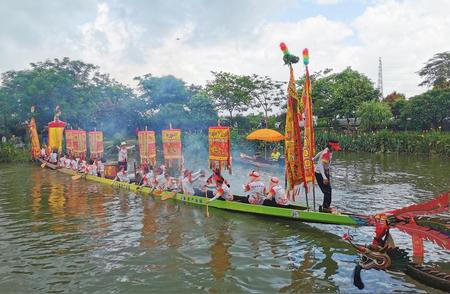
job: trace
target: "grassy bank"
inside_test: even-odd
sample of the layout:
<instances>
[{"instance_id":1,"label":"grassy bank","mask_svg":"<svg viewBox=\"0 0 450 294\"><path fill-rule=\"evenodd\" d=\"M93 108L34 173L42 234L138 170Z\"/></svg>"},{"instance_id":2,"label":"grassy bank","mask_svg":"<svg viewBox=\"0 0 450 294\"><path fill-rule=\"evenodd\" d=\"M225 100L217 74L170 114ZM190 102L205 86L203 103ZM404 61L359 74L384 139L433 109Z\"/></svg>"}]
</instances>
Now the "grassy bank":
<instances>
[{"instance_id":1,"label":"grassy bank","mask_svg":"<svg viewBox=\"0 0 450 294\"><path fill-rule=\"evenodd\" d=\"M446 132L438 132L434 131L424 132L396 132L384 130L386 131L349 134L325 131L316 131L316 144L321 147L324 146L329 139L338 139L343 150L352 151L391 153L410 153L436 155L450 157L450 133Z\"/></svg>"},{"instance_id":2,"label":"grassy bank","mask_svg":"<svg viewBox=\"0 0 450 294\"><path fill-rule=\"evenodd\" d=\"M23 148L16 148L13 144L5 143L0 143L0 163L15 162L15 163L20 162L26 162L30 161L30 155L28 146L27 146Z\"/></svg>"}]
</instances>

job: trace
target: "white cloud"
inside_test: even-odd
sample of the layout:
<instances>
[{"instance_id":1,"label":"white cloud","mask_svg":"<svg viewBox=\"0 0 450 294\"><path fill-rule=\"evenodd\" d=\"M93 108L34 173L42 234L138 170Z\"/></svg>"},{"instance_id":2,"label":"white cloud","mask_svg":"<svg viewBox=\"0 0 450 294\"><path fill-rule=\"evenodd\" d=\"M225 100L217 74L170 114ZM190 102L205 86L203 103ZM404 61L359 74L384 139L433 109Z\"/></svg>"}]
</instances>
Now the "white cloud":
<instances>
[{"instance_id":1,"label":"white cloud","mask_svg":"<svg viewBox=\"0 0 450 294\"><path fill-rule=\"evenodd\" d=\"M314 2L320 5L332 5L337 4L342 1L340 0L314 0Z\"/></svg>"},{"instance_id":2,"label":"white cloud","mask_svg":"<svg viewBox=\"0 0 450 294\"><path fill-rule=\"evenodd\" d=\"M265 1L204 1L200 0L184 2L134 0L125 5L116 0L95 3L91 0L83 5L71 4L69 13L58 1L50 2L50 6L37 13L33 9L22 3L8 9L27 21L21 22L16 26L4 26L0 31L0 72L12 68L21 69L28 63L50 58L66 56L100 65L102 70L110 73L120 81L131 84L134 76L150 73L157 75L172 74L190 82L203 84L211 77L210 70L231 71L237 73L268 75L281 80L287 80L288 70L283 66L278 45L282 41L286 42L292 53L299 55L304 47L310 48L310 70L315 71L330 67L338 71L350 66L366 74L376 83L377 77L378 56L383 57L385 94L395 90L411 95L425 90L416 86L420 81L416 73L435 53L449 50L450 20L445 12L450 11L450 1L439 0L433 1L418 0L402 1L386 0L373 3L351 23L335 21L321 15L290 21L275 21L272 15L297 4L289 0L283 2ZM295 68L298 77L304 71L300 65ZM1 23L7 25L13 20L3 17ZM54 22L47 20L46 16L58 15Z\"/></svg>"}]
</instances>

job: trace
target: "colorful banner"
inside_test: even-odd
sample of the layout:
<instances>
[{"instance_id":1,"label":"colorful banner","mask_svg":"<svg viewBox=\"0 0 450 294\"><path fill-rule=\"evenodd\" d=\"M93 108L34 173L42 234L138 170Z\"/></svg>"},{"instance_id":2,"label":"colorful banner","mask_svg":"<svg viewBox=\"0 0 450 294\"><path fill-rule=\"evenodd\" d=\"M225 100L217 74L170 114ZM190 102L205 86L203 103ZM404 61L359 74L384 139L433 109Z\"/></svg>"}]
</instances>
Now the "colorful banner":
<instances>
[{"instance_id":1,"label":"colorful banner","mask_svg":"<svg viewBox=\"0 0 450 294\"><path fill-rule=\"evenodd\" d=\"M86 155L87 148L86 147L86 131L82 130L72 130L72 139L73 155L76 159L77 158L85 159Z\"/></svg>"},{"instance_id":2,"label":"colorful banner","mask_svg":"<svg viewBox=\"0 0 450 294\"><path fill-rule=\"evenodd\" d=\"M140 159L141 164L150 164L154 166L156 165L156 149L155 136L155 132L153 131L143 130L145 131L138 131L138 139Z\"/></svg>"},{"instance_id":3,"label":"colorful banner","mask_svg":"<svg viewBox=\"0 0 450 294\"><path fill-rule=\"evenodd\" d=\"M181 129L171 129L167 130L163 130L162 132L163 152L164 156L164 160L167 166L171 167L176 164L181 168L182 160L182 150L181 133Z\"/></svg>"},{"instance_id":4,"label":"colorful banner","mask_svg":"<svg viewBox=\"0 0 450 294\"><path fill-rule=\"evenodd\" d=\"M66 123L62 121L61 121L56 117L54 121L48 123L48 148L50 151L55 150L57 150L60 154L62 151L63 134Z\"/></svg>"},{"instance_id":5,"label":"colorful banner","mask_svg":"<svg viewBox=\"0 0 450 294\"><path fill-rule=\"evenodd\" d=\"M101 131L91 131L88 133L89 141L90 159L98 159L102 157L103 155L104 150L103 137L103 132Z\"/></svg>"},{"instance_id":6,"label":"colorful banner","mask_svg":"<svg viewBox=\"0 0 450 294\"><path fill-rule=\"evenodd\" d=\"M72 156L73 154L73 130L65 130L65 140L66 150L66 154Z\"/></svg>"},{"instance_id":7,"label":"colorful banner","mask_svg":"<svg viewBox=\"0 0 450 294\"><path fill-rule=\"evenodd\" d=\"M300 103L296 89L292 64L289 64L290 74L290 78L288 86L288 99L286 116L285 137L285 154L286 174L288 186L288 190L292 190L297 185L301 184L303 182L305 184L304 178L305 178L303 162L303 157L301 137L301 132L299 122L301 113L300 112Z\"/></svg>"},{"instance_id":8,"label":"colorful banner","mask_svg":"<svg viewBox=\"0 0 450 294\"><path fill-rule=\"evenodd\" d=\"M40 147L39 138L37 132L35 119L36 118L32 117L29 124L28 123L28 128L31 145L31 155L33 159L35 159L39 157L40 153Z\"/></svg>"},{"instance_id":9,"label":"colorful banner","mask_svg":"<svg viewBox=\"0 0 450 294\"><path fill-rule=\"evenodd\" d=\"M210 168L228 169L231 175L231 156L230 131L229 127L216 126L214 127L209 127L208 132L209 154L209 164Z\"/></svg>"},{"instance_id":10,"label":"colorful banner","mask_svg":"<svg viewBox=\"0 0 450 294\"><path fill-rule=\"evenodd\" d=\"M304 131L303 154L304 161L305 179L306 183L310 182L314 182L314 164L313 159L315 152L313 121L312 105L311 84L309 76L308 65L309 57L308 50L305 48L303 52L305 67L306 67L305 80L302 96L302 102L304 110Z\"/></svg>"}]
</instances>

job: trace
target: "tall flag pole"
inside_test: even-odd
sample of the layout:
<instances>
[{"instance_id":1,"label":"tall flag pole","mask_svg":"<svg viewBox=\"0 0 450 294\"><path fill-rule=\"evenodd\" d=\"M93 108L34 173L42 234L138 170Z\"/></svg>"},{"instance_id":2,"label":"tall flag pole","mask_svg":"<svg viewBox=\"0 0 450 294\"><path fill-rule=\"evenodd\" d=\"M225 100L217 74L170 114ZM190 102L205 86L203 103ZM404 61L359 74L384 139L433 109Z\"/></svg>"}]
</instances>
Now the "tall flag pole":
<instances>
[{"instance_id":1,"label":"tall flag pole","mask_svg":"<svg viewBox=\"0 0 450 294\"><path fill-rule=\"evenodd\" d=\"M313 190L313 205L315 211L315 195L314 184L315 180L314 175L314 166L313 157L315 153L314 127L313 124L312 99L312 93L308 67L309 61L309 52L306 47L303 51L303 62L305 66L305 80L302 95L302 102L304 110L304 134L303 149L304 163L306 190L308 193L308 183L311 182Z\"/></svg>"},{"instance_id":2,"label":"tall flag pole","mask_svg":"<svg viewBox=\"0 0 450 294\"><path fill-rule=\"evenodd\" d=\"M289 53L288 49L285 43L281 43L280 47L283 52L283 59L285 64L289 65L290 75L288 86L287 108L285 130L285 156L287 187L288 191L292 194L292 200L295 201L296 194L299 194L299 186L302 182L306 186L305 177L303 155L301 136L301 131L299 123L301 114L300 111L300 100L299 100L295 84L294 74L292 64L298 62L299 58Z\"/></svg>"}]
</instances>

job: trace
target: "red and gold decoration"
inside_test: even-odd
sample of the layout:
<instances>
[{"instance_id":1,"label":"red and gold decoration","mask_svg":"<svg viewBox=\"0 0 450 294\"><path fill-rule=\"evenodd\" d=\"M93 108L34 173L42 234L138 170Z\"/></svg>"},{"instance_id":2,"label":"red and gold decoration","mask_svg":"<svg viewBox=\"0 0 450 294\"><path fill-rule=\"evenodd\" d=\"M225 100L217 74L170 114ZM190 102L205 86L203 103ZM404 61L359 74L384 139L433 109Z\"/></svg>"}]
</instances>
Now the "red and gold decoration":
<instances>
[{"instance_id":1,"label":"red and gold decoration","mask_svg":"<svg viewBox=\"0 0 450 294\"><path fill-rule=\"evenodd\" d=\"M53 121L48 123L48 148L50 151L55 150L57 150L60 155L62 152L62 146L64 129L66 125L66 123L58 119L61 113L59 106L57 106L56 109L56 113Z\"/></svg>"},{"instance_id":2,"label":"red and gold decoration","mask_svg":"<svg viewBox=\"0 0 450 294\"><path fill-rule=\"evenodd\" d=\"M162 132L163 152L165 164L169 167L173 167L178 166L180 169L182 165L182 150L181 133L181 129L170 129L168 130L163 130Z\"/></svg>"},{"instance_id":3,"label":"red and gold decoration","mask_svg":"<svg viewBox=\"0 0 450 294\"><path fill-rule=\"evenodd\" d=\"M313 157L315 153L314 133L313 124L311 85L309 74L308 66L309 60L309 53L307 47L303 51L303 61L306 68L305 81L302 94L302 101L304 113L304 132L303 151L305 178L306 183L315 181L314 174L314 166Z\"/></svg>"},{"instance_id":4,"label":"red and gold decoration","mask_svg":"<svg viewBox=\"0 0 450 294\"><path fill-rule=\"evenodd\" d=\"M40 147L39 138L37 132L36 124L34 116L33 117L32 116L28 125L28 130L30 139L31 147L31 155L33 159L35 159L39 157L40 151ZM34 106L33 105L30 112L34 113Z\"/></svg>"},{"instance_id":5,"label":"red and gold decoration","mask_svg":"<svg viewBox=\"0 0 450 294\"><path fill-rule=\"evenodd\" d=\"M288 86L288 99L286 116L285 139L286 176L289 190L293 190L295 186L299 185L303 182L305 186L305 176L303 162L303 152L301 137L301 131L299 123L301 117L300 108L300 102L296 89L292 64L298 62L298 58L290 54L285 44L281 42L280 47L284 54L283 60L289 65L290 74L290 78Z\"/></svg>"},{"instance_id":6,"label":"red and gold decoration","mask_svg":"<svg viewBox=\"0 0 450 294\"><path fill-rule=\"evenodd\" d=\"M90 158L93 159L98 159L102 157L103 155L104 150L103 137L103 133L104 132L95 130L96 131L90 131L88 134L89 140L89 144Z\"/></svg>"},{"instance_id":7,"label":"red and gold decoration","mask_svg":"<svg viewBox=\"0 0 450 294\"><path fill-rule=\"evenodd\" d=\"M73 155L73 130L65 130L65 137L66 153L71 156Z\"/></svg>"},{"instance_id":8,"label":"red and gold decoration","mask_svg":"<svg viewBox=\"0 0 450 294\"><path fill-rule=\"evenodd\" d=\"M229 127L217 126L209 127L208 133L209 153L209 167L213 169L216 168L228 170L231 174L232 170L231 163L231 152L230 135L230 131Z\"/></svg>"},{"instance_id":9,"label":"red and gold decoration","mask_svg":"<svg viewBox=\"0 0 450 294\"><path fill-rule=\"evenodd\" d=\"M155 132L153 131L148 131L146 127L144 131L138 131L138 139L140 159L140 163L143 164L149 164L155 166L156 164L156 153Z\"/></svg>"},{"instance_id":10,"label":"red and gold decoration","mask_svg":"<svg viewBox=\"0 0 450 294\"><path fill-rule=\"evenodd\" d=\"M72 155L76 158L85 159L86 157L86 150L87 152L86 143L86 131L82 130L72 130L72 150L73 154Z\"/></svg>"}]
</instances>

